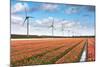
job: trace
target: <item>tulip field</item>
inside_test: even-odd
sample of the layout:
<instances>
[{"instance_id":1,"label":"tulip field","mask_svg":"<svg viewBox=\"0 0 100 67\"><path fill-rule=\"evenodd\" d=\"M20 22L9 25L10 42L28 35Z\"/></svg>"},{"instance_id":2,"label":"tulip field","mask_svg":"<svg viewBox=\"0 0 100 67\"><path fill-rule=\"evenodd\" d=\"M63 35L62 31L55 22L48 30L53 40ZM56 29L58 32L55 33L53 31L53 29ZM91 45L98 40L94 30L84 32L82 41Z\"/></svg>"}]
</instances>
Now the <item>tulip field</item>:
<instances>
[{"instance_id":1,"label":"tulip field","mask_svg":"<svg viewBox=\"0 0 100 67\"><path fill-rule=\"evenodd\" d=\"M67 63L76 62L80 62L81 57L85 47L87 47L86 50L86 58L84 58L86 62L87 61L94 61L95 59L95 38L93 37L89 38L88 36L88 38L84 37L80 38L81 37L77 38L35 38L31 39L33 38L29 39L11 39L11 65L14 66L22 66L35 65L50 64L54 64Z\"/></svg>"}]
</instances>

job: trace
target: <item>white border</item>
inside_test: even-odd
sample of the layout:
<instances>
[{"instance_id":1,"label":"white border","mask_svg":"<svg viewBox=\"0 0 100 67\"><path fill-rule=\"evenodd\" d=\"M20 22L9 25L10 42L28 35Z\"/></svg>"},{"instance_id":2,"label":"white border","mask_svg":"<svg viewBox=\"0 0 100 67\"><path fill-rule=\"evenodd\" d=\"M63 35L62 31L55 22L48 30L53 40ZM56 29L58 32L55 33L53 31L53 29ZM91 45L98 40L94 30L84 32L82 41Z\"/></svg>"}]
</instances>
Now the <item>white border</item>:
<instances>
[{"instance_id":1,"label":"white border","mask_svg":"<svg viewBox=\"0 0 100 67\"><path fill-rule=\"evenodd\" d=\"M32 1L41 2L45 2L58 3L62 3L75 4L82 4L80 5L84 4L82 5L88 5L86 4L91 5L95 5L97 3L93 0L19 0L22 1Z\"/></svg>"},{"instance_id":2,"label":"white border","mask_svg":"<svg viewBox=\"0 0 100 67\"><path fill-rule=\"evenodd\" d=\"M10 8L9 2L10 4L9 0L2 0L2 2L0 2L0 67L9 67L9 62L10 64L9 60L10 62L10 53L9 55L10 51L10 43L9 45L10 41L10 25L9 20L10 22L10 17L9 10L10 12L9 6Z\"/></svg>"}]
</instances>

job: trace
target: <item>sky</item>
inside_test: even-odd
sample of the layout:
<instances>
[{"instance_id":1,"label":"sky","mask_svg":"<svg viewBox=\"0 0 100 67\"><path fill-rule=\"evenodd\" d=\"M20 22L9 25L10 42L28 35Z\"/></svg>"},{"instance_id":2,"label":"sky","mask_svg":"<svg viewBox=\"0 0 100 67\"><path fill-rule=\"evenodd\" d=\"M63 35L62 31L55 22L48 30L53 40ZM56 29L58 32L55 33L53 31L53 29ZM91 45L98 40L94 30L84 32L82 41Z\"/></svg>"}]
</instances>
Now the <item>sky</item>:
<instances>
[{"instance_id":1,"label":"sky","mask_svg":"<svg viewBox=\"0 0 100 67\"><path fill-rule=\"evenodd\" d=\"M25 10L25 8L27 12L27 16L35 17L33 18L29 18L29 34L32 35L52 35L52 27L51 27L53 20L54 22L54 36L88 36L95 35L95 6L85 5L66 4L49 3L37 2L24 2L16 0L11 0L11 34L22 34L26 35L27 33L27 26L26 28L27 20L24 24L25 16L26 18Z\"/></svg>"}]
</instances>

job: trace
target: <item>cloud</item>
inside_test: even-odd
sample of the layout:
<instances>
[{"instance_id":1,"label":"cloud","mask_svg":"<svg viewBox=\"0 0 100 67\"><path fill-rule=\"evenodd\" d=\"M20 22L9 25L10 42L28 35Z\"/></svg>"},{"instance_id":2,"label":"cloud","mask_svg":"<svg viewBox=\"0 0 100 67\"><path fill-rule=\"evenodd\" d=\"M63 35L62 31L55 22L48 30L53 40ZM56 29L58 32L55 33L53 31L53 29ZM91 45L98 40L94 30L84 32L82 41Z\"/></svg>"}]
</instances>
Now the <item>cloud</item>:
<instances>
[{"instance_id":1,"label":"cloud","mask_svg":"<svg viewBox=\"0 0 100 67\"><path fill-rule=\"evenodd\" d=\"M31 19L30 22L31 26L42 28L41 27L47 28L45 27L50 27L54 19L54 26L57 28L61 28L61 24L64 24L64 26L67 30L68 28L72 28L76 29L74 28L84 27L79 23L81 22L72 21L68 20L64 20L64 22L62 19L50 17L45 18L39 19L34 20L34 23ZM11 23L14 24L20 24L18 25L23 24L24 18L23 16L17 15L11 15Z\"/></svg>"},{"instance_id":2,"label":"cloud","mask_svg":"<svg viewBox=\"0 0 100 67\"><path fill-rule=\"evenodd\" d=\"M48 11L54 11L58 9L58 5L54 4L42 4L40 8L40 9Z\"/></svg>"},{"instance_id":3,"label":"cloud","mask_svg":"<svg viewBox=\"0 0 100 67\"><path fill-rule=\"evenodd\" d=\"M61 29L62 28L62 24L64 24L64 28L67 29L72 29L73 28L74 29L82 27L81 26L81 24L79 22L67 20L63 20L58 18L48 17L46 18L45 18L34 20L34 23L32 23L33 26L41 28L41 27L44 28L51 28L49 27L53 24L52 23L54 19L54 27L57 29Z\"/></svg>"},{"instance_id":4,"label":"cloud","mask_svg":"<svg viewBox=\"0 0 100 67\"><path fill-rule=\"evenodd\" d=\"M61 23L62 24L63 22L64 26L64 34L65 32L67 36L67 32L68 34L68 36L69 34L70 33L70 35L93 35L94 33L94 29L90 29L87 27L81 24L82 23L78 21L64 20L62 22L62 19L50 17L45 18L39 19L34 20L34 23L31 19L30 24L30 29L31 31L29 32L34 34L33 30L38 33L38 35L46 34L42 32L44 31L50 32L47 34L50 35L51 30L50 25L53 23L51 23L54 18L54 24L56 36L58 34L62 35L61 29L62 29ZM12 26L11 24L12 28L12 32L17 33L15 32L20 33L21 31L24 35L26 33L25 30L26 32L26 27L21 25L23 24L22 23L24 18L22 16L14 15L11 17ZM34 30L37 29L39 30ZM40 30L41 32L39 32ZM70 32L69 33L68 32L68 31ZM21 30L18 30L19 29Z\"/></svg>"},{"instance_id":5,"label":"cloud","mask_svg":"<svg viewBox=\"0 0 100 67\"><path fill-rule=\"evenodd\" d=\"M34 21L38 24L41 25L45 25L50 26L54 20L54 25L56 25L60 23L60 19L52 17L49 16L49 17L36 20Z\"/></svg>"},{"instance_id":6,"label":"cloud","mask_svg":"<svg viewBox=\"0 0 100 67\"><path fill-rule=\"evenodd\" d=\"M53 17L46 17L48 18L44 18L35 20L35 23L33 25L37 26L36 25L39 27L39 26L42 27L49 27L51 24Z\"/></svg>"},{"instance_id":7,"label":"cloud","mask_svg":"<svg viewBox=\"0 0 100 67\"><path fill-rule=\"evenodd\" d=\"M11 23L14 24L22 24L24 17L17 15L11 15Z\"/></svg>"},{"instance_id":8,"label":"cloud","mask_svg":"<svg viewBox=\"0 0 100 67\"><path fill-rule=\"evenodd\" d=\"M28 10L30 12L34 12L40 10L40 7L33 7Z\"/></svg>"},{"instance_id":9,"label":"cloud","mask_svg":"<svg viewBox=\"0 0 100 67\"><path fill-rule=\"evenodd\" d=\"M11 17L11 34L25 34L26 32L26 27L25 26L27 25L22 25L24 20L24 17L20 15L18 15L12 14Z\"/></svg>"},{"instance_id":10,"label":"cloud","mask_svg":"<svg viewBox=\"0 0 100 67\"><path fill-rule=\"evenodd\" d=\"M22 4L24 3L17 3L11 6L11 13L16 13L22 11L26 10L25 9L25 7L28 11L29 9L29 7L27 3Z\"/></svg>"}]
</instances>

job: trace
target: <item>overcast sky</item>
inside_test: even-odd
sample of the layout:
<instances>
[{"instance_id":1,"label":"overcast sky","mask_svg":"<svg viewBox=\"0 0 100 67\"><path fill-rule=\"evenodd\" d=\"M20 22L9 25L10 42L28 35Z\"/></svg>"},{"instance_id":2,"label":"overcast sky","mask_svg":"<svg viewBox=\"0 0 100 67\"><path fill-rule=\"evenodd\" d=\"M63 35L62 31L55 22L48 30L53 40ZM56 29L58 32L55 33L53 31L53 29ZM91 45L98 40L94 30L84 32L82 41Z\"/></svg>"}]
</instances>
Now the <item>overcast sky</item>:
<instances>
[{"instance_id":1,"label":"overcast sky","mask_svg":"<svg viewBox=\"0 0 100 67\"><path fill-rule=\"evenodd\" d=\"M27 30L26 32L26 22L23 26L23 23L25 19L25 7L27 11L27 15L35 18L30 18L29 21L30 30L29 31L31 35L52 35L52 28L50 27L52 23L53 19L54 21L54 27L55 27L54 31L54 35L57 36L62 36L64 33L64 36L71 36L75 35L77 36L84 35L82 36L87 35L95 35L95 8L94 6L80 5L63 4L46 3L34 2L22 2L14 0L11 0L11 34L26 34ZM63 32L62 29L62 24L63 26Z\"/></svg>"}]
</instances>

